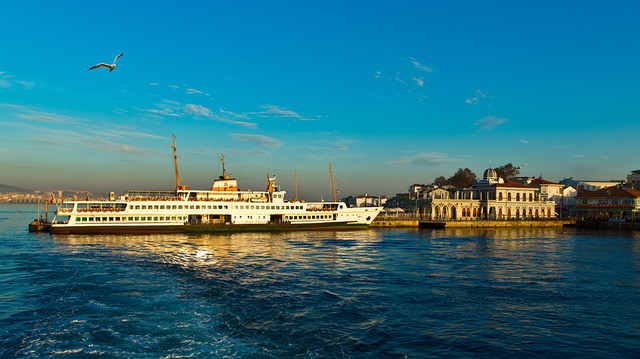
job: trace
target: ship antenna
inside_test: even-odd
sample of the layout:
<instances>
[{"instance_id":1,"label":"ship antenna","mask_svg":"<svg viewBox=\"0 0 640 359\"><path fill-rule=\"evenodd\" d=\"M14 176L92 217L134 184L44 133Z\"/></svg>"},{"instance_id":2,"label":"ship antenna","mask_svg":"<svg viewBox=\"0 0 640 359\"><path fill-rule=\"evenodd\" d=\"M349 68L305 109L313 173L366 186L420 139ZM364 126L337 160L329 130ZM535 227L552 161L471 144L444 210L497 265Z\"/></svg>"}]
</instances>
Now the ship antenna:
<instances>
[{"instance_id":1,"label":"ship antenna","mask_svg":"<svg viewBox=\"0 0 640 359\"><path fill-rule=\"evenodd\" d=\"M298 201L297 184L297 173L294 169L295 178L294 176L295 181L294 179L295 185L295 198L294 202L297 202Z\"/></svg>"},{"instance_id":2,"label":"ship antenna","mask_svg":"<svg viewBox=\"0 0 640 359\"><path fill-rule=\"evenodd\" d=\"M332 168L331 163L329 165L331 181L333 194L334 202L337 202L336 198L336 194L334 184L332 172Z\"/></svg>"},{"instance_id":3,"label":"ship antenna","mask_svg":"<svg viewBox=\"0 0 640 359\"><path fill-rule=\"evenodd\" d=\"M170 145L165 145L168 146L169 146L173 148L174 158L175 169L176 177L176 190L177 192L180 188L180 184L178 168L176 151L175 142L176 137L172 133L172 142L174 142Z\"/></svg>"}]
</instances>

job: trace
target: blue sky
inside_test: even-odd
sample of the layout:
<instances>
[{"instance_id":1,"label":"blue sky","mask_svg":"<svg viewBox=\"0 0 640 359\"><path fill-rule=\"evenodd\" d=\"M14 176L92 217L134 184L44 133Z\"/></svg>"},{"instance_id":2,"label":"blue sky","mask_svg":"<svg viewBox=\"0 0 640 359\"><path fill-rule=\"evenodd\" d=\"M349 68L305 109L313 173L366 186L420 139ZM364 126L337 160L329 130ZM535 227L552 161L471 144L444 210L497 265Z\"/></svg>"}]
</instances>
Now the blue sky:
<instances>
[{"instance_id":1,"label":"blue sky","mask_svg":"<svg viewBox=\"0 0 640 359\"><path fill-rule=\"evenodd\" d=\"M277 175L279 184L293 194L294 169L298 172L299 198L330 197L328 166L331 162L339 196L360 194L389 195L406 191L411 183L429 183L439 176L450 177L457 169L467 167L479 175L490 165L524 164L521 174L557 181L565 177L589 179L624 179L629 172L640 167L638 160L640 53L637 1L377 1L163 2L113 1L97 5L76 1L18 1L4 3L0 18L0 142L0 183L35 189L77 189L100 191L135 189L170 189L175 186L170 141L175 133L182 182L192 188L206 188L221 172L220 153L224 153L228 171L238 178L241 189L266 189L266 172ZM115 71L88 68L100 62L110 63L122 52Z\"/></svg>"}]
</instances>

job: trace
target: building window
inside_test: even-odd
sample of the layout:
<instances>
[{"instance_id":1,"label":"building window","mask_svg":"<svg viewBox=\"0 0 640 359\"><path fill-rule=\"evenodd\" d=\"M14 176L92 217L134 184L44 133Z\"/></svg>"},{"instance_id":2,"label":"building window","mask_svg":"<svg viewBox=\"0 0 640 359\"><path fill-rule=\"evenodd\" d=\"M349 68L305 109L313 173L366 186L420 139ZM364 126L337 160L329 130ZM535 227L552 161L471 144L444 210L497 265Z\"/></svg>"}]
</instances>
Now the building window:
<instances>
[{"instance_id":1,"label":"building window","mask_svg":"<svg viewBox=\"0 0 640 359\"><path fill-rule=\"evenodd\" d=\"M511 201L511 193L508 193L507 196L507 201Z\"/></svg>"}]
</instances>

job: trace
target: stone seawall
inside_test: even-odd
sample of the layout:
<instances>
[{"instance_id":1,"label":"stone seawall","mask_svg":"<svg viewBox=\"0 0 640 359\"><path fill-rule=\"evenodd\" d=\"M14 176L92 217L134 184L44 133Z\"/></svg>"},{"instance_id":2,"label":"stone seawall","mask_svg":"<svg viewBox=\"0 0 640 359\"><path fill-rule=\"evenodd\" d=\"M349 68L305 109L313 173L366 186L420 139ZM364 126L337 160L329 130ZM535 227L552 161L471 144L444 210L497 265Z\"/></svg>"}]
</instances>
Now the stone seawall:
<instances>
[{"instance_id":1,"label":"stone seawall","mask_svg":"<svg viewBox=\"0 0 640 359\"><path fill-rule=\"evenodd\" d=\"M377 221L379 220L375 220L371 223L370 227L379 228L383 227L390 228L396 227L401 228L411 227L415 228L419 227L419 220L383 220Z\"/></svg>"},{"instance_id":2,"label":"stone seawall","mask_svg":"<svg viewBox=\"0 0 640 359\"><path fill-rule=\"evenodd\" d=\"M370 227L377 228L409 227L428 228L509 228L520 227L541 228L571 226L575 226L576 222L573 220L520 220L498 221L487 220L485 221L430 221L408 220L386 220L377 220L373 221Z\"/></svg>"},{"instance_id":3,"label":"stone seawall","mask_svg":"<svg viewBox=\"0 0 640 359\"><path fill-rule=\"evenodd\" d=\"M576 221L576 227L584 228L599 229L614 229L635 230L640 230L640 223L634 222L618 222L596 221Z\"/></svg>"}]
</instances>

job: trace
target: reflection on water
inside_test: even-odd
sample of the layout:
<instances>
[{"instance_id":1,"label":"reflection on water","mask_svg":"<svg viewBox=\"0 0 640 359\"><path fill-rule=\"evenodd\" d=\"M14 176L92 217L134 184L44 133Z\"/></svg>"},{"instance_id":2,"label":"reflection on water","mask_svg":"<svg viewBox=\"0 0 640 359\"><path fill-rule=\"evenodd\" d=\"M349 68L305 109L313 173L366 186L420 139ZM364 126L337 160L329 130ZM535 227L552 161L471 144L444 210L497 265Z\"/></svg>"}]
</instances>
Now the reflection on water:
<instances>
[{"instance_id":1,"label":"reflection on water","mask_svg":"<svg viewBox=\"0 0 640 359\"><path fill-rule=\"evenodd\" d=\"M417 230L374 229L361 231L175 235L51 236L25 233L27 220L18 225L0 210L0 218L12 223L1 234L0 264L7 275L0 275L1 303L0 357L43 357L57 355L132 357L399 357L516 357L543 356L634 357L640 348L639 277L640 239L633 232L584 232L572 229L481 229Z\"/></svg>"}]
</instances>

